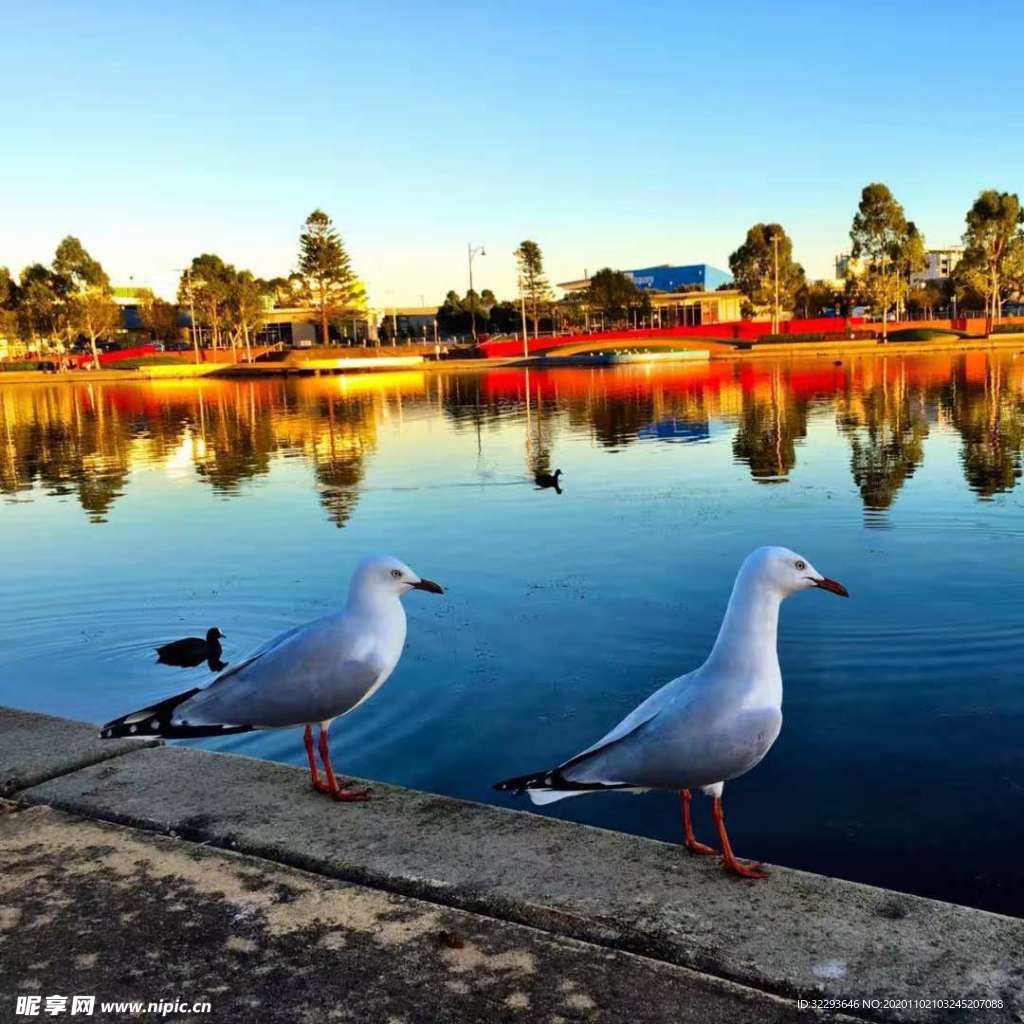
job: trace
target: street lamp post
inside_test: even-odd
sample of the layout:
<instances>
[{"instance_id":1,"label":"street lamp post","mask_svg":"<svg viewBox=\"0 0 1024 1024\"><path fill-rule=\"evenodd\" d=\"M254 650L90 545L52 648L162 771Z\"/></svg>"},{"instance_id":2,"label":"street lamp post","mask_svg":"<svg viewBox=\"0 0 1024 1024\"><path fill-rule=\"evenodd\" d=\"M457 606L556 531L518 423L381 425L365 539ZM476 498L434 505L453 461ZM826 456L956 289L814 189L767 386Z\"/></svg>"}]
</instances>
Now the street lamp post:
<instances>
[{"instance_id":1,"label":"street lamp post","mask_svg":"<svg viewBox=\"0 0 1024 1024\"><path fill-rule=\"evenodd\" d=\"M471 309L472 329L472 336L475 344L477 337L473 281L473 260L476 255L486 256L485 247L482 245L475 247L470 243L467 243L468 264L469 278L469 300Z\"/></svg>"},{"instance_id":2,"label":"street lamp post","mask_svg":"<svg viewBox=\"0 0 1024 1024\"><path fill-rule=\"evenodd\" d=\"M778 250L778 237L777 233L773 232L772 239L774 262L774 291L773 314L773 333L778 333L780 316L779 303Z\"/></svg>"},{"instance_id":3,"label":"street lamp post","mask_svg":"<svg viewBox=\"0 0 1024 1024\"><path fill-rule=\"evenodd\" d=\"M520 296L523 351L524 359L529 359L529 354L526 314L525 294L523 286L523 280L521 268L518 275L518 281Z\"/></svg>"},{"instance_id":4,"label":"street lamp post","mask_svg":"<svg viewBox=\"0 0 1024 1024\"><path fill-rule=\"evenodd\" d=\"M190 331L194 352L194 360L197 365L200 361L200 352L195 318L194 303L192 284L192 268L190 266L186 268L182 268L182 272L186 275L190 317Z\"/></svg>"}]
</instances>

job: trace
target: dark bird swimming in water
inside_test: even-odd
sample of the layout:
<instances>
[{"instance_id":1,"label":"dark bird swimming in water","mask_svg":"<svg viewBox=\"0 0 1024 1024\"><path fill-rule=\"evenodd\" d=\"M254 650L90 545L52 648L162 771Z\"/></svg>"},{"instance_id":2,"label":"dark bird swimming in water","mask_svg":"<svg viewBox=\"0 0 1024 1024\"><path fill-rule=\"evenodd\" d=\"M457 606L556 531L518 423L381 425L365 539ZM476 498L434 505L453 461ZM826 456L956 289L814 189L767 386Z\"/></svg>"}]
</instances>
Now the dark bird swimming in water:
<instances>
[{"instance_id":1,"label":"dark bird swimming in water","mask_svg":"<svg viewBox=\"0 0 1024 1024\"><path fill-rule=\"evenodd\" d=\"M556 469L554 474L541 472L537 472L534 477L536 486L541 489L545 489L554 488L558 494L562 494L559 479L562 474L562 469Z\"/></svg>"},{"instance_id":2,"label":"dark bird swimming in water","mask_svg":"<svg viewBox=\"0 0 1024 1024\"><path fill-rule=\"evenodd\" d=\"M217 670L224 665L220 660L222 649L220 641L224 636L216 626L207 631L206 638L189 637L172 642L156 648L159 663L188 668L197 666L204 661L208 661L212 670Z\"/></svg>"}]
</instances>

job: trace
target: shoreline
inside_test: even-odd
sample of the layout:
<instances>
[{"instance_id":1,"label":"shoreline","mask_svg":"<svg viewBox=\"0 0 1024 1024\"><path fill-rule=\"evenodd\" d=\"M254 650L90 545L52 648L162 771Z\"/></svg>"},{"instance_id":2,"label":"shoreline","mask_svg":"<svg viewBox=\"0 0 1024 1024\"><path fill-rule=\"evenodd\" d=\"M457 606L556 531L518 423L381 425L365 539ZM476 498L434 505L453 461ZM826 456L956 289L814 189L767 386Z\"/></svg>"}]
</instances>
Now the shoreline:
<instances>
[{"instance_id":1,"label":"shoreline","mask_svg":"<svg viewBox=\"0 0 1024 1024\"><path fill-rule=\"evenodd\" d=\"M100 741L89 724L0 707L0 777L9 805L0 826L21 838L0 843L14 852L14 871L40 843L56 856L123 841L137 851L160 846L165 872L185 888L211 888L227 855L293 886L297 871L321 886L402 902L407 912L436 922L438 915L456 915L463 929L480 928L523 953L528 940L564 952L570 944L581 964L593 969L582 1009L602 1004L593 977L624 967L629 978L645 963L667 987L652 1019L664 1019L681 985L697 1020L842 1020L813 1011L813 1000L846 1000L849 1019L938 1023L961 1015L947 1000L998 1000L980 1019L1016 1024L1024 1010L1019 967L1024 954L1024 920L775 866L768 881L751 883L724 876L714 859L688 856L680 846L532 814L374 782L371 802L338 806L308 788L305 769L150 740ZM528 1007L542 1002L543 987L561 981L546 968L551 959L531 954L530 967L515 978ZM66 935L48 919L32 931L72 957L91 955L70 924ZM103 856L75 865L82 893L108 884ZM477 947L471 990L511 962ZM145 898L149 875L126 872L117 897L136 904ZM382 949L383 965L394 965L395 999L403 997L401 948ZM158 942L173 944L186 924L180 917L159 922ZM427 997L453 998L443 971L423 989ZM373 918L365 930L379 947L388 917ZM722 1001L741 997L747 1009L715 1015ZM207 955L199 946L184 967L200 972ZM292 918L294 928L312 926L314 911ZM335 922L341 932L359 916L350 910ZM8 943L17 928L0 924ZM115 916L110 940L116 948L118 927Z\"/></svg>"},{"instance_id":2,"label":"shoreline","mask_svg":"<svg viewBox=\"0 0 1024 1024\"><path fill-rule=\"evenodd\" d=\"M333 376L410 370L433 373L460 372L485 372L490 369L510 367L539 369L594 365L593 360L572 361L571 356L548 360L543 355L526 359L520 356L489 359L424 360L418 357L385 357L369 360L351 360L356 366L344 366L345 360L316 360L314 365L299 362L280 367L273 364L256 368L243 364L160 365L131 370L68 371L56 374L42 371L0 372L0 384L66 384L83 385L117 382L148 383L160 381L255 379L265 377ZM843 355L910 355L919 353L1024 350L1024 332L975 338L910 342L851 341L784 343L738 348L726 343L703 343L709 361L732 361L795 356L825 358ZM629 365L643 365L640 361Z\"/></svg>"}]
</instances>

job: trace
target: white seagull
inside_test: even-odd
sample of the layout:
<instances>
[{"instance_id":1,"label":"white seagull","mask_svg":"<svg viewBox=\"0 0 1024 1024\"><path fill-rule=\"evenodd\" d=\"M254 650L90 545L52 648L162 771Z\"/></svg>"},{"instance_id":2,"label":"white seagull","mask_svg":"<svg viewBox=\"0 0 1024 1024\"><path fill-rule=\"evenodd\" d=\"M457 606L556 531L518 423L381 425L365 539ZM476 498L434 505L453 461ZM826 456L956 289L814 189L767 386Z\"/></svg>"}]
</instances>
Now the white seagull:
<instances>
[{"instance_id":1,"label":"white seagull","mask_svg":"<svg viewBox=\"0 0 1024 1024\"><path fill-rule=\"evenodd\" d=\"M401 656L408 628L401 598L412 589L443 594L442 586L421 577L397 558L374 555L361 561L351 580L345 609L283 632L246 659L217 677L205 688L195 688L107 723L100 731L101 738L150 735L171 738L190 738L305 725L304 737L312 787L341 801L368 800L368 791L344 789L335 776L329 754L327 734L332 719L344 715L371 697L389 679ZM320 779L314 754L312 723L319 723L319 750L327 782Z\"/></svg>"},{"instance_id":2,"label":"white seagull","mask_svg":"<svg viewBox=\"0 0 1024 1024\"><path fill-rule=\"evenodd\" d=\"M781 731L782 678L777 653L777 633L780 602L793 594L816 587L847 598L849 593L841 584L820 574L807 559L783 547L761 547L750 554L740 567L714 647L706 661L696 670L676 678L650 696L597 743L554 768L496 783L496 790L528 793L536 805L599 791L666 789L680 792L686 848L697 854L715 854L713 849L695 840L690 813L690 787L699 787L713 799L713 813L721 843L722 865L725 870L750 878L767 877L761 866L741 864L734 855L724 825L722 794L725 782L745 774L763 759Z\"/></svg>"}]
</instances>

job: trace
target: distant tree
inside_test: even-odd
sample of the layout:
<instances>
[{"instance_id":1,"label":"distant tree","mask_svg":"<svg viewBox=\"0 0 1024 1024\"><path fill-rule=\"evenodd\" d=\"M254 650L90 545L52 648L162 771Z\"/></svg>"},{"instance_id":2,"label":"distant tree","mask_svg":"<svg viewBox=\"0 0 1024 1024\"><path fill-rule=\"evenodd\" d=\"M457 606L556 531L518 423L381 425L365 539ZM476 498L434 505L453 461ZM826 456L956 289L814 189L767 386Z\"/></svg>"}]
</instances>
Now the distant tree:
<instances>
[{"instance_id":1,"label":"distant tree","mask_svg":"<svg viewBox=\"0 0 1024 1024\"><path fill-rule=\"evenodd\" d=\"M796 294L804 282L805 278L803 267L792 259L792 242L780 224L757 223L749 229L744 243L729 256L729 263L736 286L744 293L755 310L773 309L773 320L776 324L782 309L792 309ZM777 308L776 303L776 278L777 282Z\"/></svg>"},{"instance_id":2,"label":"distant tree","mask_svg":"<svg viewBox=\"0 0 1024 1024\"><path fill-rule=\"evenodd\" d=\"M913 282L913 276L927 268L928 260L924 237L912 221L908 221L905 232L899 243L896 255L896 271L902 297L904 302Z\"/></svg>"},{"instance_id":3,"label":"distant tree","mask_svg":"<svg viewBox=\"0 0 1024 1024\"><path fill-rule=\"evenodd\" d=\"M908 307L918 313L925 318L931 318L936 308L946 303L948 299L948 289L943 287L939 282L930 281L911 288L908 294L907 301Z\"/></svg>"},{"instance_id":4,"label":"distant tree","mask_svg":"<svg viewBox=\"0 0 1024 1024\"><path fill-rule=\"evenodd\" d=\"M7 267L0 267L0 337L6 338L13 337L18 334L17 324L18 322L17 311L20 304L21 292L18 284L11 275Z\"/></svg>"},{"instance_id":5,"label":"distant tree","mask_svg":"<svg viewBox=\"0 0 1024 1024\"><path fill-rule=\"evenodd\" d=\"M121 323L121 310L113 300L110 285L87 286L83 291L75 293L70 300L71 312L71 322L90 342L94 366L99 369L100 363L97 340L111 336Z\"/></svg>"},{"instance_id":6,"label":"distant tree","mask_svg":"<svg viewBox=\"0 0 1024 1024\"><path fill-rule=\"evenodd\" d=\"M62 332L62 318L64 314L64 299L55 276L51 270L42 264L36 263L25 268L20 275L20 300L16 313L18 334L33 349L44 339L55 342Z\"/></svg>"},{"instance_id":7,"label":"distant tree","mask_svg":"<svg viewBox=\"0 0 1024 1024\"><path fill-rule=\"evenodd\" d=\"M972 249L966 251L950 275L951 294L955 297L962 311L990 309L989 279L983 256L980 250Z\"/></svg>"},{"instance_id":8,"label":"distant tree","mask_svg":"<svg viewBox=\"0 0 1024 1024\"><path fill-rule=\"evenodd\" d=\"M79 239L73 236L67 236L61 241L56 250L53 262L53 283L58 296L63 300L59 307L59 312L69 345L77 332L89 336L89 331L82 326L82 305L80 301L86 293L95 292L111 297L110 281L100 263L89 254ZM99 295L91 295L89 305L98 313ZM99 366L98 352L92 344L94 365Z\"/></svg>"},{"instance_id":9,"label":"distant tree","mask_svg":"<svg viewBox=\"0 0 1024 1024\"><path fill-rule=\"evenodd\" d=\"M233 343L241 340L245 348L247 361L252 362L251 339L265 319L267 303L272 291L267 282L256 278L250 271L240 271L230 276L226 306L226 315L228 324L233 336Z\"/></svg>"},{"instance_id":10,"label":"distant tree","mask_svg":"<svg viewBox=\"0 0 1024 1024\"><path fill-rule=\"evenodd\" d=\"M98 288L109 287L109 280L100 263L87 252L79 239L73 236L67 236L61 241L56 250L53 262L53 273L68 282L70 292L82 292L89 288Z\"/></svg>"},{"instance_id":11,"label":"distant tree","mask_svg":"<svg viewBox=\"0 0 1024 1024\"><path fill-rule=\"evenodd\" d=\"M816 318L824 315L841 313L845 298L843 292L828 281L804 281L795 294L793 302L793 309L802 318Z\"/></svg>"},{"instance_id":12,"label":"distant tree","mask_svg":"<svg viewBox=\"0 0 1024 1024\"><path fill-rule=\"evenodd\" d=\"M590 279L587 295L587 304L591 312L600 312L609 320L613 322L624 320L629 310L641 302L641 297L633 281L623 273L606 267L595 273Z\"/></svg>"},{"instance_id":13,"label":"distant tree","mask_svg":"<svg viewBox=\"0 0 1024 1024\"><path fill-rule=\"evenodd\" d=\"M157 341L167 341L175 339L178 333L179 307L157 296L149 289L143 289L140 294L139 311L143 325L153 336Z\"/></svg>"},{"instance_id":14,"label":"distant tree","mask_svg":"<svg viewBox=\"0 0 1024 1024\"><path fill-rule=\"evenodd\" d=\"M464 324L469 324L469 317L462 307L462 302L456 291L449 290L443 303L439 306L436 314L439 334L446 337L459 335L465 332Z\"/></svg>"},{"instance_id":15,"label":"distant tree","mask_svg":"<svg viewBox=\"0 0 1024 1024\"><path fill-rule=\"evenodd\" d=\"M983 275L988 315L996 322L1000 318L1003 295L1008 279L1018 272L1024 278L1024 243L1021 226L1024 219L1018 195L994 190L985 190L979 196L966 215L967 229L963 237L965 252L961 264L966 264L960 276L962 280L972 277L972 283L977 286L979 275Z\"/></svg>"},{"instance_id":16,"label":"distant tree","mask_svg":"<svg viewBox=\"0 0 1024 1024\"><path fill-rule=\"evenodd\" d=\"M521 330L520 311L516 303L507 300L495 303L489 310L488 328L489 332L497 334L511 334Z\"/></svg>"},{"instance_id":17,"label":"distant tree","mask_svg":"<svg viewBox=\"0 0 1024 1024\"><path fill-rule=\"evenodd\" d=\"M299 259L299 270L303 278L307 300L318 310L323 344L329 344L329 322L333 314L351 304L358 283L342 240L328 215L317 208L307 218L300 236Z\"/></svg>"},{"instance_id":18,"label":"distant tree","mask_svg":"<svg viewBox=\"0 0 1024 1024\"><path fill-rule=\"evenodd\" d=\"M227 308L230 290L235 271L218 256L207 253L194 258L188 269L182 273L178 290L178 301L184 306L193 305L198 322L209 330L212 347L218 349L221 343L224 324L228 314Z\"/></svg>"},{"instance_id":19,"label":"distant tree","mask_svg":"<svg viewBox=\"0 0 1024 1024\"><path fill-rule=\"evenodd\" d=\"M534 338L538 336L539 306L550 299L550 288L544 276L542 249L536 241L524 240L515 251L524 298L529 308L533 326Z\"/></svg>"},{"instance_id":20,"label":"distant tree","mask_svg":"<svg viewBox=\"0 0 1024 1024\"><path fill-rule=\"evenodd\" d=\"M908 226L902 206L896 201L888 187L880 183L872 183L863 188L860 202L851 226L852 256L865 262L865 270L860 280L862 293L876 312L881 310L883 340L887 338L888 314L890 307L898 303L906 288L906 282L901 282L898 271L900 256L906 241Z\"/></svg>"}]
</instances>

